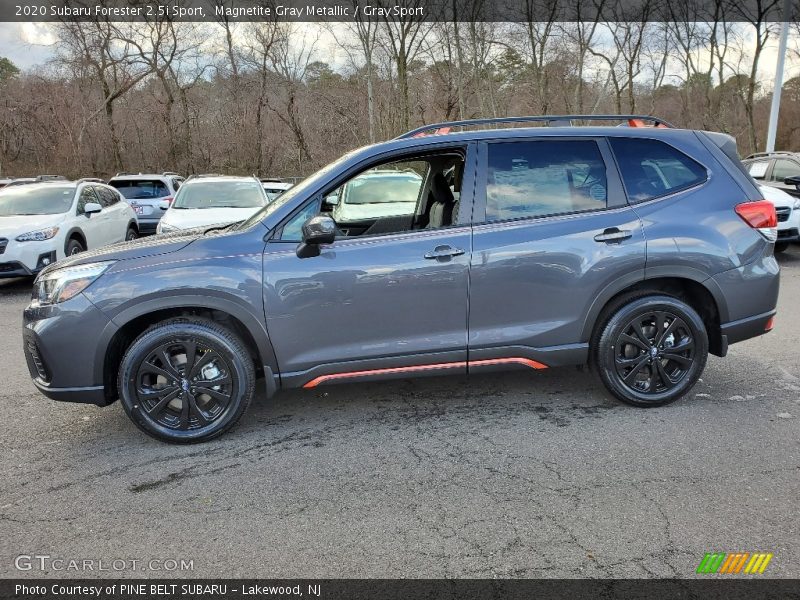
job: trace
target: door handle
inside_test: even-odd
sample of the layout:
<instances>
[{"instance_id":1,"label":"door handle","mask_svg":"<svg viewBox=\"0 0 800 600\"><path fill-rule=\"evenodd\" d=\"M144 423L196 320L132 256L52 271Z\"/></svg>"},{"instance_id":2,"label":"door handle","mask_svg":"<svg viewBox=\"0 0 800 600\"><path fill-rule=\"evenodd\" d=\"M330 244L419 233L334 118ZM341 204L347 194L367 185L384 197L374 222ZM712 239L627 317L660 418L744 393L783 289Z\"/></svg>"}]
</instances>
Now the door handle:
<instances>
[{"instance_id":1,"label":"door handle","mask_svg":"<svg viewBox=\"0 0 800 600\"><path fill-rule=\"evenodd\" d=\"M632 234L630 230L621 230L615 227L605 229L602 233L594 236L594 240L598 242L612 243L616 243L632 237Z\"/></svg>"},{"instance_id":2,"label":"door handle","mask_svg":"<svg viewBox=\"0 0 800 600\"><path fill-rule=\"evenodd\" d=\"M463 255L465 251L459 248L454 248L448 245L444 245L440 246L437 246L433 251L429 252L424 255L424 259L443 259Z\"/></svg>"}]
</instances>

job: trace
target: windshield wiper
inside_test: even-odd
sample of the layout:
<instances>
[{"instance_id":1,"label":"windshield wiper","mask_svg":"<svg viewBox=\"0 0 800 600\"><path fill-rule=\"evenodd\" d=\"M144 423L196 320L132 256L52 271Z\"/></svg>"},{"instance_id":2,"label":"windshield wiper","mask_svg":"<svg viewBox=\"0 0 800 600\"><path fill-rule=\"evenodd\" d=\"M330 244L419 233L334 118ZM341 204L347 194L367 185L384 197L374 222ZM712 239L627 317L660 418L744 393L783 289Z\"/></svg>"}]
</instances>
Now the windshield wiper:
<instances>
[{"instance_id":1,"label":"windshield wiper","mask_svg":"<svg viewBox=\"0 0 800 600\"><path fill-rule=\"evenodd\" d=\"M204 231L204 235L210 232L215 231L224 231L232 228L242 222L238 221L236 222L230 223L226 225L217 226L209 228Z\"/></svg>"}]
</instances>

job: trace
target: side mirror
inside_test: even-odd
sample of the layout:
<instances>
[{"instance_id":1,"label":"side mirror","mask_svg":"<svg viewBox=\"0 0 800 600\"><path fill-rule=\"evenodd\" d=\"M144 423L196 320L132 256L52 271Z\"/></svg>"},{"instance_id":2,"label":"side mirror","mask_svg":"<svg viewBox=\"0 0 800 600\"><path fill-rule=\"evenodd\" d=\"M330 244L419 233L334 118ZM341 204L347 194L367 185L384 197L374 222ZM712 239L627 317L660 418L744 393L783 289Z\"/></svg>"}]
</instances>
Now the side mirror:
<instances>
[{"instance_id":1,"label":"side mirror","mask_svg":"<svg viewBox=\"0 0 800 600\"><path fill-rule=\"evenodd\" d=\"M326 205L333 206L337 206L339 203L339 199L338 194L333 194L329 195L324 198L324 202Z\"/></svg>"},{"instance_id":2,"label":"side mirror","mask_svg":"<svg viewBox=\"0 0 800 600\"><path fill-rule=\"evenodd\" d=\"M100 204L92 202L84 204L84 214L88 217L93 214L102 212L102 208Z\"/></svg>"},{"instance_id":3,"label":"side mirror","mask_svg":"<svg viewBox=\"0 0 800 600\"><path fill-rule=\"evenodd\" d=\"M800 189L800 176L792 176L784 179L784 184L789 185L793 185Z\"/></svg>"},{"instance_id":4,"label":"side mirror","mask_svg":"<svg viewBox=\"0 0 800 600\"><path fill-rule=\"evenodd\" d=\"M323 244L331 244L335 241L336 231L336 225L332 217L321 215L309 218L303 225L302 228L303 241L298 245L296 252L299 258L307 258L317 256L321 253L319 246Z\"/></svg>"},{"instance_id":5,"label":"side mirror","mask_svg":"<svg viewBox=\"0 0 800 600\"><path fill-rule=\"evenodd\" d=\"M162 210L167 211L170 207L170 202L165 200L163 200L159 202L158 207Z\"/></svg>"}]
</instances>

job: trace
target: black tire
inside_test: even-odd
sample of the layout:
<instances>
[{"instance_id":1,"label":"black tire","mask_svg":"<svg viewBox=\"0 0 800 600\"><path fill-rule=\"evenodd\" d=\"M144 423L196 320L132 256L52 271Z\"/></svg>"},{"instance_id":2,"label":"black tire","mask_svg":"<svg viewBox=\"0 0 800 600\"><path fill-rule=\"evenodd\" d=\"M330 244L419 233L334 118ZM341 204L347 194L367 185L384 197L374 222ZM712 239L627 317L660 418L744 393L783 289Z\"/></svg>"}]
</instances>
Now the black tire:
<instances>
[{"instance_id":1,"label":"black tire","mask_svg":"<svg viewBox=\"0 0 800 600\"><path fill-rule=\"evenodd\" d=\"M787 242L778 242L777 244L776 242L774 249L774 253L782 253L788 250L790 244Z\"/></svg>"},{"instance_id":2,"label":"black tire","mask_svg":"<svg viewBox=\"0 0 800 600\"><path fill-rule=\"evenodd\" d=\"M86 250L79 240L73 238L68 241L65 250L67 256L71 256L77 254Z\"/></svg>"},{"instance_id":3,"label":"black tire","mask_svg":"<svg viewBox=\"0 0 800 600\"><path fill-rule=\"evenodd\" d=\"M703 321L694 309L674 297L652 294L623 298L606 313L607 317L594 341L594 361L603 384L612 395L623 402L640 407L653 407L668 404L683 396L694 386L704 369L708 354L708 337Z\"/></svg>"},{"instance_id":4,"label":"black tire","mask_svg":"<svg viewBox=\"0 0 800 600\"><path fill-rule=\"evenodd\" d=\"M119 397L126 412L133 422L146 433L160 440L175 443L193 443L206 441L221 435L235 425L247 409L254 395L255 383L255 368L249 352L238 336L210 320L181 318L164 322L145 331L128 348L121 362L118 379ZM186 365L191 359L194 366L187 372Z\"/></svg>"},{"instance_id":5,"label":"black tire","mask_svg":"<svg viewBox=\"0 0 800 600\"><path fill-rule=\"evenodd\" d=\"M125 239L125 241L131 241L137 239L139 236L137 231L133 227L129 227L127 231Z\"/></svg>"}]
</instances>

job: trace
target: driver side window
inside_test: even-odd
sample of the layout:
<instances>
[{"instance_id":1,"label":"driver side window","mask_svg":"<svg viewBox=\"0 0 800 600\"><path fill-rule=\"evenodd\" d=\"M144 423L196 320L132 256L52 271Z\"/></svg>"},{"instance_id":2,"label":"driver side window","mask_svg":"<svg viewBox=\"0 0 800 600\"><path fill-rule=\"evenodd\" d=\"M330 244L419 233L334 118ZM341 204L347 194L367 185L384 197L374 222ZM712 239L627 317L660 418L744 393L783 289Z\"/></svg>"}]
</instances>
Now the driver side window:
<instances>
[{"instance_id":1,"label":"driver side window","mask_svg":"<svg viewBox=\"0 0 800 600\"><path fill-rule=\"evenodd\" d=\"M448 153L419 159L395 161L374 166L356 175L337 188L327 193L320 204L318 200L309 204L285 223L280 239L284 241L302 241L302 225L310 218L319 214L329 215L337 224L337 237L357 237L381 235L418 229L445 227L454 223L457 216L460 180L463 169L463 158L460 154Z\"/></svg>"},{"instance_id":2,"label":"driver side window","mask_svg":"<svg viewBox=\"0 0 800 600\"><path fill-rule=\"evenodd\" d=\"M81 215L85 213L84 208L87 203L99 203L99 200L90 186L85 186L81 192L78 201L76 215Z\"/></svg>"}]
</instances>

